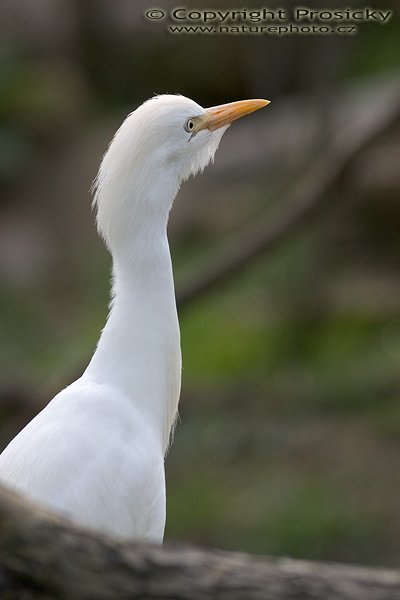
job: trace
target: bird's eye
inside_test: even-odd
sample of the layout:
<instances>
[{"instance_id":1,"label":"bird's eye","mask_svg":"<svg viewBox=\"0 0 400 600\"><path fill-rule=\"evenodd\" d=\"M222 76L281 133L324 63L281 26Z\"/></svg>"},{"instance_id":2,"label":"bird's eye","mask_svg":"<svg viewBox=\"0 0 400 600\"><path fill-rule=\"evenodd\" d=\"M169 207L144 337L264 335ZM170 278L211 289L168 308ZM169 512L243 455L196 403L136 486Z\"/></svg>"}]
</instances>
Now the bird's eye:
<instances>
[{"instance_id":1,"label":"bird's eye","mask_svg":"<svg viewBox=\"0 0 400 600\"><path fill-rule=\"evenodd\" d=\"M191 133L193 132L195 125L193 118L189 118L186 122L184 128L186 132Z\"/></svg>"}]
</instances>

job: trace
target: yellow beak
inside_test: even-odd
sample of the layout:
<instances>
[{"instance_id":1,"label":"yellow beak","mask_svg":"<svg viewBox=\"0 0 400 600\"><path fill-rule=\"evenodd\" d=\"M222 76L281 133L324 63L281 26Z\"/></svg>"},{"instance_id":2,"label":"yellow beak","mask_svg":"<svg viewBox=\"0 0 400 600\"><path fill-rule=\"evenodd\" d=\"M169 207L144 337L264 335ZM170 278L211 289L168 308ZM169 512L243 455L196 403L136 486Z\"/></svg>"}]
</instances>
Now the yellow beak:
<instances>
[{"instance_id":1,"label":"yellow beak","mask_svg":"<svg viewBox=\"0 0 400 600\"><path fill-rule=\"evenodd\" d=\"M213 131L223 126L228 125L237 119L253 112L269 104L270 100L258 99L252 99L248 100L244 100L213 107L206 109L205 115L200 116L197 130L206 129Z\"/></svg>"}]
</instances>

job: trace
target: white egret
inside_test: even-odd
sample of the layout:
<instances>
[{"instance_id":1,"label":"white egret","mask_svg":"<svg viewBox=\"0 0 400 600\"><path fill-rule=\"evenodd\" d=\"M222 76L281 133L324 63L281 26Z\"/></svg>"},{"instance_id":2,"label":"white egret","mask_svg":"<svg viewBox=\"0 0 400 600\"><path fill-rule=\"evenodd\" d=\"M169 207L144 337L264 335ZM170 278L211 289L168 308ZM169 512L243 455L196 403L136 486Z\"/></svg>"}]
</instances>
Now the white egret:
<instances>
[{"instance_id":1,"label":"white egret","mask_svg":"<svg viewBox=\"0 0 400 600\"><path fill-rule=\"evenodd\" d=\"M161 542L163 537L166 505L164 459L179 400L181 374L180 336L175 300L172 268L166 230L169 211L182 181L201 170L212 160L222 136L232 121L268 104L267 100L246 100L206 109L189 99L179 95L161 95L148 100L126 118L113 139L102 161L94 186L98 229L113 257L113 280L111 310L92 359L81 377L58 394L10 443L0 456L0 481L37 502L83 526L121 538Z\"/></svg>"}]
</instances>

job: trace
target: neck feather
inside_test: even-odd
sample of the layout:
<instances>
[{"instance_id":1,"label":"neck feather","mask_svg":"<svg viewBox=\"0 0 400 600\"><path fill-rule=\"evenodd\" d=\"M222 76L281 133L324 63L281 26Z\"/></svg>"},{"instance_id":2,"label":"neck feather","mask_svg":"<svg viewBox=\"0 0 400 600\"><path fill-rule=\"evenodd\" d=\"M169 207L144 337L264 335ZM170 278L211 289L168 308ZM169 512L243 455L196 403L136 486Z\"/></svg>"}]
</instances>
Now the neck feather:
<instances>
[{"instance_id":1,"label":"neck feather","mask_svg":"<svg viewBox=\"0 0 400 600\"><path fill-rule=\"evenodd\" d=\"M110 313L96 350L85 374L124 393L141 412L159 436L166 451L171 430L176 415L180 389L181 363L179 326L176 309L172 268L166 230L168 211L161 207L170 206L177 190L167 181L165 186L160 186L157 181L147 187L147 200L142 196L130 199L127 193L111 199L111 205L104 206L104 186L98 198L98 219L99 227L113 256L113 294ZM127 218L127 202L136 214ZM154 204L159 191L158 205ZM169 198L159 197L166 194Z\"/></svg>"}]
</instances>

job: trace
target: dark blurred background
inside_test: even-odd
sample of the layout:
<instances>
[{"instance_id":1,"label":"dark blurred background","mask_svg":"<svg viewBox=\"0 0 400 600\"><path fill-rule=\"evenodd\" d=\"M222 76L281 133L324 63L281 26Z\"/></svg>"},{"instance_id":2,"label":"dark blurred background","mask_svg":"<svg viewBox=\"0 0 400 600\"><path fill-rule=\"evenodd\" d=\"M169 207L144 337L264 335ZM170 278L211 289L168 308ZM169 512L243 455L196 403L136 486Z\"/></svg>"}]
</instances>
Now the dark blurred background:
<instances>
[{"instance_id":1,"label":"dark blurred background","mask_svg":"<svg viewBox=\"0 0 400 600\"><path fill-rule=\"evenodd\" d=\"M96 233L89 189L108 142L125 115L154 93L183 93L205 106L251 97L270 98L272 105L234 125L225 135L213 166L202 175L184 185L175 204L169 229L178 291L216 259L227 239L233 246L243 230L279 212L295 181L328 152L337 136L347 141L381 117L400 96L400 30L398 13L385 25L359 22L357 35L173 35L167 31L167 21L149 22L142 15L153 3L131 0L2 0L0 6L0 219L1 319L0 443L3 447L22 425L62 387L80 374L88 361L107 313L110 259ZM393 126L353 162L345 184L339 180L328 208L236 274L226 286L188 303L181 314L184 373L179 422L167 463L168 491L167 538L259 553L398 566L400 559L400 380L400 281L399 258L400 212L400 127ZM188 8L234 9L233 3L197 0L185 3ZM312 7L364 8L363 2L330 0ZM368 2L370 7L398 10L396 1ZM176 3L157 0L156 7L170 10ZM269 4L269 8L294 6L284 1ZM259 3L247 1L246 8L259 8Z\"/></svg>"}]
</instances>

